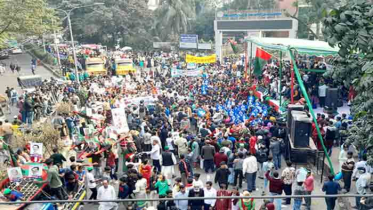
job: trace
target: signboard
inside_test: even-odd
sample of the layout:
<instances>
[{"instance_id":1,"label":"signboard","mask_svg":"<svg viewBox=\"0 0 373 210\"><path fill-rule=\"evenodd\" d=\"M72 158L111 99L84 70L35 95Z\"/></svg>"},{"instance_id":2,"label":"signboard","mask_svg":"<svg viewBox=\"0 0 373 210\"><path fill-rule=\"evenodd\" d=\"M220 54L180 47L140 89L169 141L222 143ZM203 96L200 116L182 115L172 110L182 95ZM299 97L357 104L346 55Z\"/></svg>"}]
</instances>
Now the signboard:
<instances>
[{"instance_id":1,"label":"signboard","mask_svg":"<svg viewBox=\"0 0 373 210\"><path fill-rule=\"evenodd\" d=\"M238 13L224 14L223 17L226 18L235 18L252 17L271 17L282 16L282 12L273 12L269 13Z\"/></svg>"},{"instance_id":2,"label":"signboard","mask_svg":"<svg viewBox=\"0 0 373 210\"><path fill-rule=\"evenodd\" d=\"M188 70L172 69L171 72L171 77L181 77L179 76L195 77L202 76L203 70L203 68L198 68L200 69L192 70Z\"/></svg>"},{"instance_id":3,"label":"signboard","mask_svg":"<svg viewBox=\"0 0 373 210\"><path fill-rule=\"evenodd\" d=\"M212 45L209 43L199 43L198 45L198 49L209 50L213 49L212 48Z\"/></svg>"},{"instance_id":4,"label":"signboard","mask_svg":"<svg viewBox=\"0 0 373 210\"><path fill-rule=\"evenodd\" d=\"M153 42L153 48L156 49L171 49L172 45L172 43L170 42Z\"/></svg>"},{"instance_id":5,"label":"signboard","mask_svg":"<svg viewBox=\"0 0 373 210\"><path fill-rule=\"evenodd\" d=\"M181 34L180 37L180 42L187 43L197 43L198 41L198 35L194 34Z\"/></svg>"},{"instance_id":6,"label":"signboard","mask_svg":"<svg viewBox=\"0 0 373 210\"><path fill-rule=\"evenodd\" d=\"M196 49L197 47L198 39L198 35L194 34L181 34L180 37L180 48L189 49Z\"/></svg>"},{"instance_id":7,"label":"signboard","mask_svg":"<svg viewBox=\"0 0 373 210\"><path fill-rule=\"evenodd\" d=\"M197 43L184 43L180 42L180 46L178 47L185 49L196 49L197 47Z\"/></svg>"}]
</instances>

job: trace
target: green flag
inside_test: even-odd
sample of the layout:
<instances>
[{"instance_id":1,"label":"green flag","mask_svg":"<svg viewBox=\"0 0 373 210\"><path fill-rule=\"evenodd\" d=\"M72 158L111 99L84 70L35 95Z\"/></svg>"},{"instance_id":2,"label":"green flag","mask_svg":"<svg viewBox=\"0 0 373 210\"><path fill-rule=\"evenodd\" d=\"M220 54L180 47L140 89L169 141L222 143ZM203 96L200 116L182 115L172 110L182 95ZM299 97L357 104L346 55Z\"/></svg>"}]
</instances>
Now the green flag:
<instances>
[{"instance_id":1,"label":"green flag","mask_svg":"<svg viewBox=\"0 0 373 210\"><path fill-rule=\"evenodd\" d=\"M256 52L256 56L254 66L254 75L257 76L261 76L262 74L262 70L265 64L270 60L272 56L270 54L263 50L259 48L257 48Z\"/></svg>"}]
</instances>

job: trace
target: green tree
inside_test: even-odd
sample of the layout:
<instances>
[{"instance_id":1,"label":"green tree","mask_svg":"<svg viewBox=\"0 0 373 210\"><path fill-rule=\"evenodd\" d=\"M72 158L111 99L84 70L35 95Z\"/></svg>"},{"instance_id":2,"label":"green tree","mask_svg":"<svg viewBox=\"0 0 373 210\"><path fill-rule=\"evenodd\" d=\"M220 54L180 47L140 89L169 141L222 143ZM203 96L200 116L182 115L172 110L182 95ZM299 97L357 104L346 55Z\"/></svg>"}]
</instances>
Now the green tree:
<instances>
[{"instance_id":1,"label":"green tree","mask_svg":"<svg viewBox=\"0 0 373 210\"><path fill-rule=\"evenodd\" d=\"M349 130L349 134L347 142L354 143L360 151L367 149L368 163L372 166L373 162L373 136L372 132L373 128L373 47L373 27L372 23L373 17L373 7L371 3L357 3L349 2L348 4L337 9L332 10L324 20L324 27L323 31L325 39L330 45L339 47L339 56L335 58L332 64L334 65L333 69L326 74L331 77L336 81L342 82L348 88L351 84L358 93L352 104L351 109L354 118L352 126Z\"/></svg>"},{"instance_id":2,"label":"green tree","mask_svg":"<svg viewBox=\"0 0 373 210\"><path fill-rule=\"evenodd\" d=\"M52 30L54 28L52 23L53 21L57 22L57 19L53 10L47 7L46 0L0 0L0 45L4 45L4 42L9 38L16 35L26 36L41 35L47 32Z\"/></svg>"},{"instance_id":3,"label":"green tree","mask_svg":"<svg viewBox=\"0 0 373 210\"><path fill-rule=\"evenodd\" d=\"M71 20L74 33L76 40L86 43L99 43L111 46L116 45L117 40L121 40L121 45L128 45L134 48L139 48L144 49L150 46L152 41L152 36L149 32L152 25L152 13L148 8L145 0L123 0L119 1L115 0L106 0L104 5L97 7L90 7L77 9L72 13ZM90 5L83 0L77 0L74 5ZM67 10L73 6L68 4L63 7ZM55 5L58 6L60 2L57 0L53 0Z\"/></svg>"},{"instance_id":4,"label":"green tree","mask_svg":"<svg viewBox=\"0 0 373 210\"><path fill-rule=\"evenodd\" d=\"M327 11L337 7L342 4L343 4L344 0L298 0L293 3L293 5L296 9L295 13L293 14L286 12L287 16L297 20L299 25L298 34L298 38L308 38L308 34L312 34L316 39L321 39L321 24L325 15L326 15ZM310 28L316 23L316 30L314 31ZM303 6L300 9L299 6Z\"/></svg>"},{"instance_id":5,"label":"green tree","mask_svg":"<svg viewBox=\"0 0 373 210\"><path fill-rule=\"evenodd\" d=\"M235 0L230 3L225 5L224 5L223 9L226 10L249 10L247 9L256 10L265 10L277 8L277 4L275 0Z\"/></svg>"},{"instance_id":6,"label":"green tree","mask_svg":"<svg viewBox=\"0 0 373 210\"><path fill-rule=\"evenodd\" d=\"M155 22L154 26L155 32L162 40L165 40L171 36L182 34L187 32L190 26L190 21L195 18L195 2L191 0L163 0L160 5L155 12Z\"/></svg>"}]
</instances>

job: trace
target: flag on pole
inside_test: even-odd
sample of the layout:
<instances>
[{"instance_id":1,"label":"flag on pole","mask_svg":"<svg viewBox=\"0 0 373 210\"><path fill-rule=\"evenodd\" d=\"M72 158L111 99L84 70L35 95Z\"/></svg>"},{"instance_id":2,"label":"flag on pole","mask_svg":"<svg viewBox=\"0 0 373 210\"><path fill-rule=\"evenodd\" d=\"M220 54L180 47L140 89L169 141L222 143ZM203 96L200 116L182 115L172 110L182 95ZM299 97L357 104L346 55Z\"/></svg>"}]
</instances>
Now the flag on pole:
<instances>
[{"instance_id":1,"label":"flag on pole","mask_svg":"<svg viewBox=\"0 0 373 210\"><path fill-rule=\"evenodd\" d=\"M257 48L256 51L256 55L254 67L254 75L259 76L262 74L262 70L265 64L270 60L272 56L270 54L263 50L259 48Z\"/></svg>"},{"instance_id":2,"label":"flag on pole","mask_svg":"<svg viewBox=\"0 0 373 210\"><path fill-rule=\"evenodd\" d=\"M237 42L233 41L235 40L228 39L228 43L229 42L232 49L235 55L236 53L237 55L238 50L237 46Z\"/></svg>"}]
</instances>

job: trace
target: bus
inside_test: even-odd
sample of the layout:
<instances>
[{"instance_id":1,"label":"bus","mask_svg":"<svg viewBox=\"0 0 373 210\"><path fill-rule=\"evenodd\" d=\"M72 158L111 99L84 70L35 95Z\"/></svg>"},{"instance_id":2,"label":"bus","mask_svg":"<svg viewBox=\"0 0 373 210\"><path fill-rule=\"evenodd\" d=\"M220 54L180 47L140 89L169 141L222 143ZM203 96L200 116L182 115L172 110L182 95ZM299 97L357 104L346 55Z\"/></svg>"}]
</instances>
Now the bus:
<instances>
[{"instance_id":1,"label":"bus","mask_svg":"<svg viewBox=\"0 0 373 210\"><path fill-rule=\"evenodd\" d=\"M134 66L132 59L117 59L115 60L116 66L116 75L125 75L129 73L134 73L136 72L136 68Z\"/></svg>"},{"instance_id":2,"label":"bus","mask_svg":"<svg viewBox=\"0 0 373 210\"><path fill-rule=\"evenodd\" d=\"M107 70L105 68L105 64L103 59L99 58L88 58L86 61L86 67L87 71L90 76L93 75L103 75L107 73Z\"/></svg>"}]
</instances>

